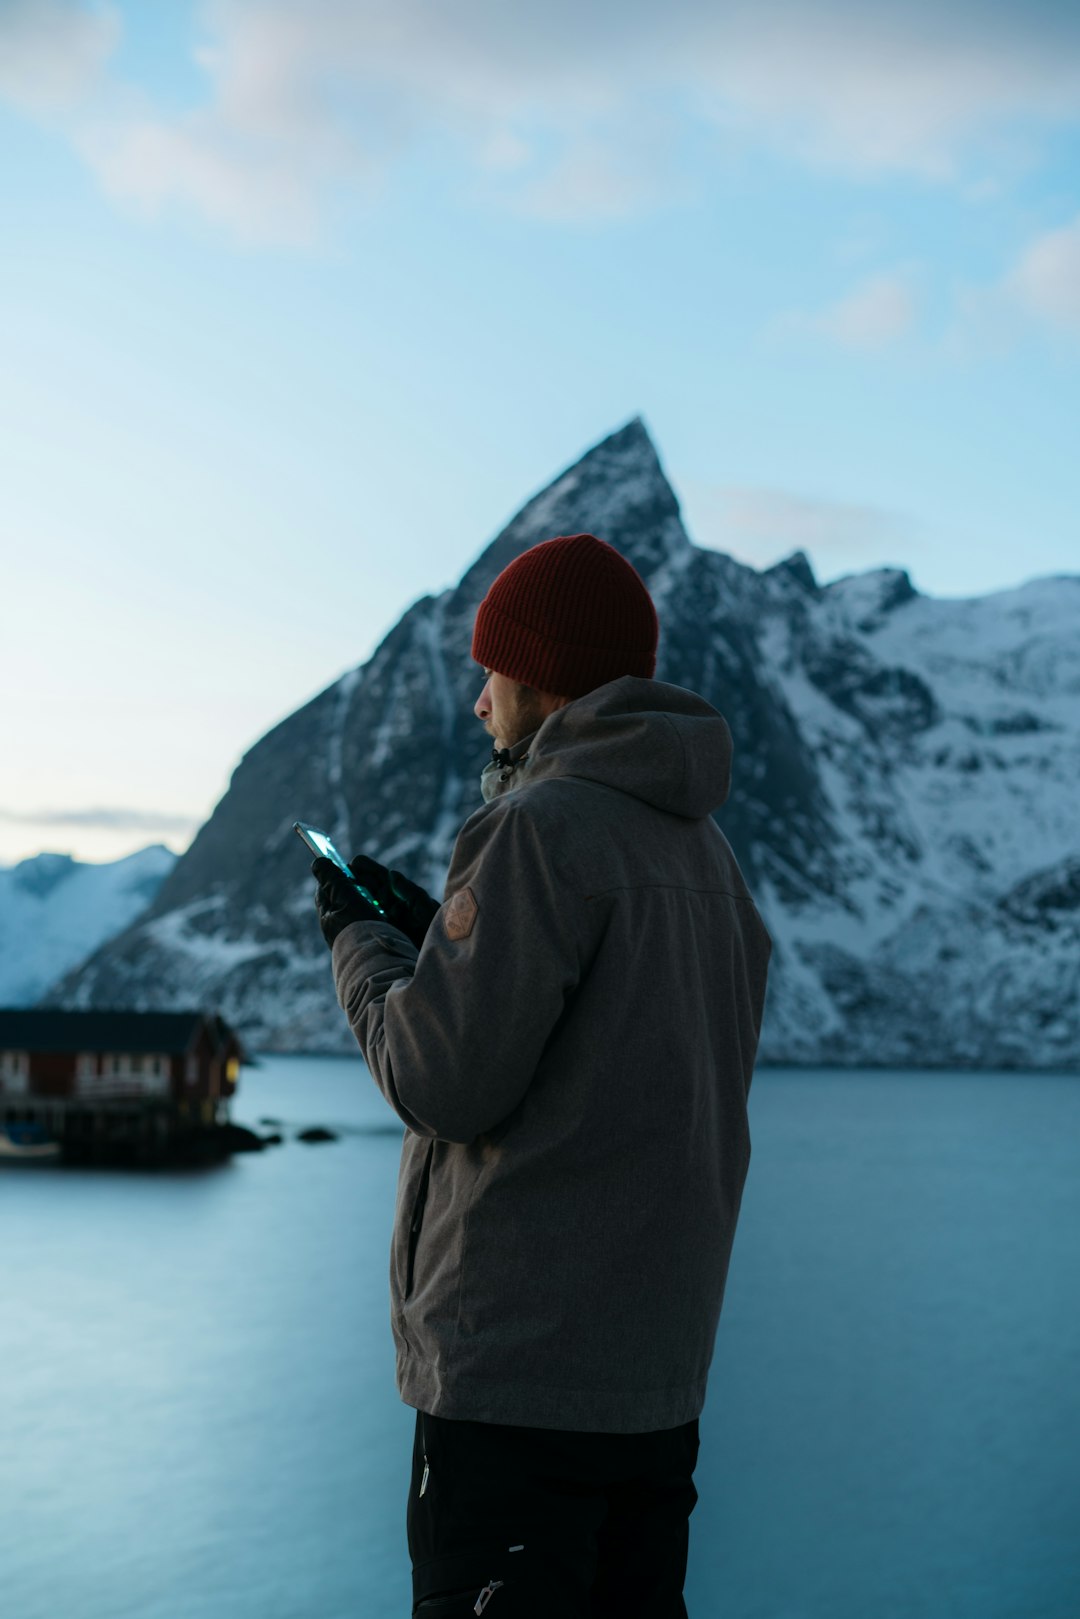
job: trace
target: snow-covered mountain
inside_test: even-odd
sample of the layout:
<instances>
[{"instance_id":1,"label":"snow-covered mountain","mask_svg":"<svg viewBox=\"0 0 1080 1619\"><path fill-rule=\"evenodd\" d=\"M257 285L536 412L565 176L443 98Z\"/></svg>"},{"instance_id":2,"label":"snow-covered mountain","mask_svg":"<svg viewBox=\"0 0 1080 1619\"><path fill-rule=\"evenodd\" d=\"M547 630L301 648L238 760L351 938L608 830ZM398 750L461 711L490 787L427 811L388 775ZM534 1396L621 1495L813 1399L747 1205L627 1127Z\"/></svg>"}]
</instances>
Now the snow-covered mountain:
<instances>
[{"instance_id":1,"label":"snow-covered mountain","mask_svg":"<svg viewBox=\"0 0 1080 1619\"><path fill-rule=\"evenodd\" d=\"M762 573L691 543L645 427L637 420L600 444L528 503L451 590L414 603L363 668L352 671L265 736L242 760L224 797L145 915L60 986L67 1005L191 1005L214 999L254 1044L289 1049L349 1049L314 918L306 855L290 829L297 816L324 825L347 854L364 849L439 891L457 829L480 802L478 778L491 744L471 713L479 684L469 645L475 609L496 573L527 546L556 534L592 530L616 545L640 570L655 598L662 628L658 677L699 691L727 715L736 743L733 795L720 816L776 940L762 1057L810 1063L1067 1067L1080 1058L1080 578L1058 577L971 601L922 597L901 570L879 570L819 586L802 553Z\"/></svg>"},{"instance_id":2,"label":"snow-covered mountain","mask_svg":"<svg viewBox=\"0 0 1080 1619\"><path fill-rule=\"evenodd\" d=\"M34 1003L57 978L71 970L106 941L126 927L148 906L178 858L162 845L152 845L115 862L100 864L79 863L67 854L43 853L0 871L0 1006L28 1006Z\"/></svg>"}]
</instances>

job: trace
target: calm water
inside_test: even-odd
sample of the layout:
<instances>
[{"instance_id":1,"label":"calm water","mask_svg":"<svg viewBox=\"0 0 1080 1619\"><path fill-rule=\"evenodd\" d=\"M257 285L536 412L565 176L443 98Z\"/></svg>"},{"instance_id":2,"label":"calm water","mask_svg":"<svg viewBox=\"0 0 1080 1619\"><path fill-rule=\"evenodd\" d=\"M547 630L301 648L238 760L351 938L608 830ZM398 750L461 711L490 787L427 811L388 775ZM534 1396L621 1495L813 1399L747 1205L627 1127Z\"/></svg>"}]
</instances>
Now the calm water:
<instances>
[{"instance_id":1,"label":"calm water","mask_svg":"<svg viewBox=\"0 0 1080 1619\"><path fill-rule=\"evenodd\" d=\"M770 1071L757 1075L751 1106L754 1149L703 1430L687 1598L693 1619L1072 1619L1080 1605L1080 1078ZM409 1613L403 1510L412 1418L394 1394L385 1279L400 1131L358 1061L292 1058L245 1072L237 1118L348 1125L351 1133L332 1145L287 1145L207 1172L167 1175L45 1170L0 1173L0 1389L0 1610L6 1619L336 1619Z\"/></svg>"}]
</instances>

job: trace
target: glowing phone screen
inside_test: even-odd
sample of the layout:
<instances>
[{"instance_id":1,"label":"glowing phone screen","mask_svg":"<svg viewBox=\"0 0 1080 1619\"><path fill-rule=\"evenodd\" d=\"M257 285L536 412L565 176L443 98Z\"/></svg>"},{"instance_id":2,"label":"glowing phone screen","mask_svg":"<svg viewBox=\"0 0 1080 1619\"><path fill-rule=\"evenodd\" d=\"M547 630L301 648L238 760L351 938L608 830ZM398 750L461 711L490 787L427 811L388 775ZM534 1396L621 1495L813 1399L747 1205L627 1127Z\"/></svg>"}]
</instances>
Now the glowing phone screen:
<instances>
[{"instance_id":1,"label":"glowing phone screen","mask_svg":"<svg viewBox=\"0 0 1080 1619\"><path fill-rule=\"evenodd\" d=\"M303 824L303 832L307 834L306 841L313 846L319 855L329 859L354 881L352 874L347 863L337 850L328 835L309 825Z\"/></svg>"},{"instance_id":2,"label":"glowing phone screen","mask_svg":"<svg viewBox=\"0 0 1080 1619\"><path fill-rule=\"evenodd\" d=\"M368 889L358 882L351 870L326 833L307 823L295 822L294 829L312 851L334 863L349 879L368 902L380 915L384 914L383 908L375 899Z\"/></svg>"}]
</instances>

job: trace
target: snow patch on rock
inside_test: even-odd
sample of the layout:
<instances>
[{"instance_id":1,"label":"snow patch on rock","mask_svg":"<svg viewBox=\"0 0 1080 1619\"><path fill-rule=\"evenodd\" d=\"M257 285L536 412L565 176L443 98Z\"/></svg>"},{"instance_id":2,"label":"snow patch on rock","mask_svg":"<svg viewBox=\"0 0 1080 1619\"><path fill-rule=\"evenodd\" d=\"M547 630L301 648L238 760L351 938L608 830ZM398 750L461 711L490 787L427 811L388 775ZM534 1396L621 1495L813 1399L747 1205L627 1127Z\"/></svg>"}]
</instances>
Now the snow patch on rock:
<instances>
[{"instance_id":1,"label":"snow patch on rock","mask_svg":"<svg viewBox=\"0 0 1080 1619\"><path fill-rule=\"evenodd\" d=\"M145 911L178 858L163 845L153 845L115 862L96 864L77 862L69 854L43 853L0 871L0 1004L11 1007L32 1005L60 978Z\"/></svg>"}]
</instances>

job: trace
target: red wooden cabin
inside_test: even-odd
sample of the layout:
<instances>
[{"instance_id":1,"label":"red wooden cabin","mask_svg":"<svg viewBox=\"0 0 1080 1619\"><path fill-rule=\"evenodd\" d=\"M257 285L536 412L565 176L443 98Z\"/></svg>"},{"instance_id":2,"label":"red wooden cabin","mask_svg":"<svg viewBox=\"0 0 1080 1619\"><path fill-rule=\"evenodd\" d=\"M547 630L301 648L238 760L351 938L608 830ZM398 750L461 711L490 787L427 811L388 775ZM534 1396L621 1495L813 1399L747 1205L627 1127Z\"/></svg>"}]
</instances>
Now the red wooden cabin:
<instances>
[{"instance_id":1,"label":"red wooden cabin","mask_svg":"<svg viewBox=\"0 0 1080 1619\"><path fill-rule=\"evenodd\" d=\"M69 1011L46 1009L0 1009L0 1117L13 1109L25 1116L37 1111L33 1104L50 1100L81 1110L121 1103L166 1111L207 1125L227 1118L227 1103L235 1092L244 1051L236 1034L218 1015L202 1012Z\"/></svg>"}]
</instances>

